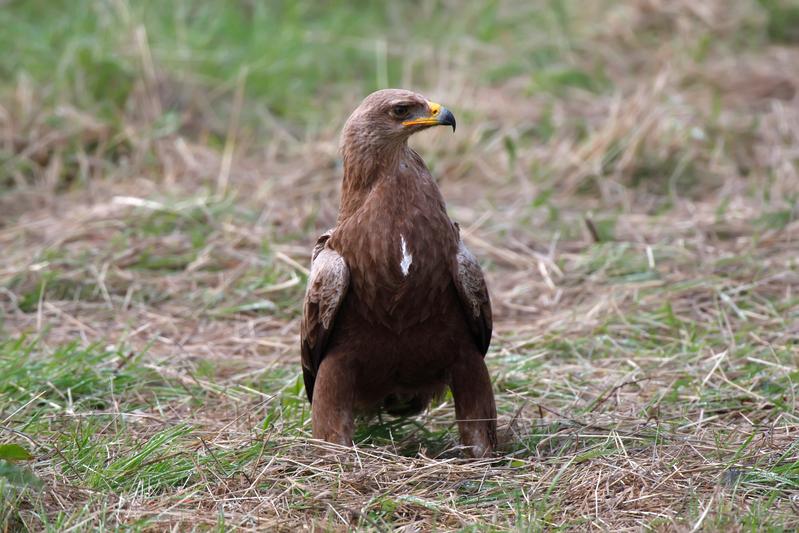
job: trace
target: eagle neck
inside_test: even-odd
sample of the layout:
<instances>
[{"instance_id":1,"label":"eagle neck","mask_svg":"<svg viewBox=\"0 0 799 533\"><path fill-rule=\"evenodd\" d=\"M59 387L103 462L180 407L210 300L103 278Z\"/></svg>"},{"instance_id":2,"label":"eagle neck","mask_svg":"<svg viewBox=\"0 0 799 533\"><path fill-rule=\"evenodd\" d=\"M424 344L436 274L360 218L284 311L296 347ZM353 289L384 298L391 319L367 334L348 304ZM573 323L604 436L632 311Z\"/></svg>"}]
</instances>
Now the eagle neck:
<instances>
[{"instance_id":1,"label":"eagle neck","mask_svg":"<svg viewBox=\"0 0 799 533\"><path fill-rule=\"evenodd\" d=\"M344 177L342 182L341 203L338 219L339 224L356 213L364 203L376 184L383 178L397 175L402 162L410 157L410 151L405 138L401 141L383 145L378 148L360 145L348 146L343 152Z\"/></svg>"}]
</instances>

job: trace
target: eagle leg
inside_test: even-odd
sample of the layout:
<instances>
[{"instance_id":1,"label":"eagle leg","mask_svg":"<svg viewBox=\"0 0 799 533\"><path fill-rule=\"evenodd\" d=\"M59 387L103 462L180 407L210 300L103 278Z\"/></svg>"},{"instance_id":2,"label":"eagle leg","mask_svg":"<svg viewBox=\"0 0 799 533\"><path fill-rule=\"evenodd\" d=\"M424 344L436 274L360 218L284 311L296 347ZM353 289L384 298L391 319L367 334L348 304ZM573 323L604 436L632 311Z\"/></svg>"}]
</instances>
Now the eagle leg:
<instances>
[{"instance_id":1,"label":"eagle leg","mask_svg":"<svg viewBox=\"0 0 799 533\"><path fill-rule=\"evenodd\" d=\"M329 354L321 363L315 381L312 408L312 429L314 438L346 446L352 446L352 440L354 429L353 398L354 383L352 381L352 373L347 369L343 358L333 357Z\"/></svg>"},{"instance_id":2,"label":"eagle leg","mask_svg":"<svg viewBox=\"0 0 799 533\"><path fill-rule=\"evenodd\" d=\"M480 458L490 456L496 448L497 443L496 430L496 410L494 397L488 372L481 354L475 350L463 354L451 369L451 381L450 385L453 395L458 426L462 445L466 447L472 457Z\"/></svg>"}]
</instances>

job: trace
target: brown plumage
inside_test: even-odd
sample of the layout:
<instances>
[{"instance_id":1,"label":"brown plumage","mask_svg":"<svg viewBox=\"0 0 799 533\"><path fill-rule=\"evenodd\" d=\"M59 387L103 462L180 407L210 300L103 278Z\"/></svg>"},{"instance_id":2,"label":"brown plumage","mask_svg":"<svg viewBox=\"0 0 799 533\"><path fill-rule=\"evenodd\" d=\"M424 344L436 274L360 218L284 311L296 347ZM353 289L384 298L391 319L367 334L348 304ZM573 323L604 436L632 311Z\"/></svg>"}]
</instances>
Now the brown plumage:
<instances>
[{"instance_id":1,"label":"brown plumage","mask_svg":"<svg viewBox=\"0 0 799 533\"><path fill-rule=\"evenodd\" d=\"M322 235L314 248L301 329L302 366L307 395L312 404L313 437L347 445L352 444L354 414L383 408L391 414L406 415L421 412L447 385L452 389L462 443L477 457L491 453L496 445L496 410L489 376L483 359L490 343L492 324L490 303L481 268L460 239L458 226L449 219L441 193L420 156L406 145L412 133L436 125L456 125L450 111L410 91L391 89L371 93L347 120L342 133L344 172L340 210L336 227Z\"/></svg>"}]
</instances>

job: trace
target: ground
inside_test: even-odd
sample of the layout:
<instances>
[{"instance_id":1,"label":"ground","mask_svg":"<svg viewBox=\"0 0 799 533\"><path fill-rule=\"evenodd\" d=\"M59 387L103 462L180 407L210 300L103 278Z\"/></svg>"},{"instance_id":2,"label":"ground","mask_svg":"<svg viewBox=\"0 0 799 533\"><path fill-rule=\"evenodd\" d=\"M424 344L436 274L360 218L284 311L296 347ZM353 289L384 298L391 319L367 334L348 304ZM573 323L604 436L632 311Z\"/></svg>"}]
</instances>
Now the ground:
<instances>
[{"instance_id":1,"label":"ground","mask_svg":"<svg viewBox=\"0 0 799 533\"><path fill-rule=\"evenodd\" d=\"M799 175L799 4L784 0L468 2L360 3L315 7L310 3L76 1L2 2L0 20L0 251L0 529L62 531L96 529L153 530L505 530L793 530L799 526ZM475 462L462 458L449 394L418 418L362 420L354 451L313 442L299 364L298 323L312 242L335 221L341 172L336 136L347 115L368 92L383 85L415 89L454 110L459 130L424 132L413 141L440 183L449 208L486 272L495 312L495 334L487 359L497 397L501 443L499 457Z\"/></svg>"}]
</instances>

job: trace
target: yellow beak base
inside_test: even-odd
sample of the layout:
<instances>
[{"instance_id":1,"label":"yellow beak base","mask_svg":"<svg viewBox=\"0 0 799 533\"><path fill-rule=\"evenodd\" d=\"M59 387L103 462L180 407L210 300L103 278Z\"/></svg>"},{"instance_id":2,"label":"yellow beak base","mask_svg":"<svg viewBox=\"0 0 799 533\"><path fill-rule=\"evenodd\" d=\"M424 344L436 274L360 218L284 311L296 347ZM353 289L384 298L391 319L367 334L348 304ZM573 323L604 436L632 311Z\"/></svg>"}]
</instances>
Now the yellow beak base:
<instances>
[{"instance_id":1,"label":"yellow beak base","mask_svg":"<svg viewBox=\"0 0 799 533\"><path fill-rule=\"evenodd\" d=\"M448 125L452 126L454 132L455 126L455 119L451 112L439 104L434 102L428 101L428 115L426 116L414 118L414 119L402 122L403 126L409 126L424 125L429 126L444 125Z\"/></svg>"}]
</instances>

